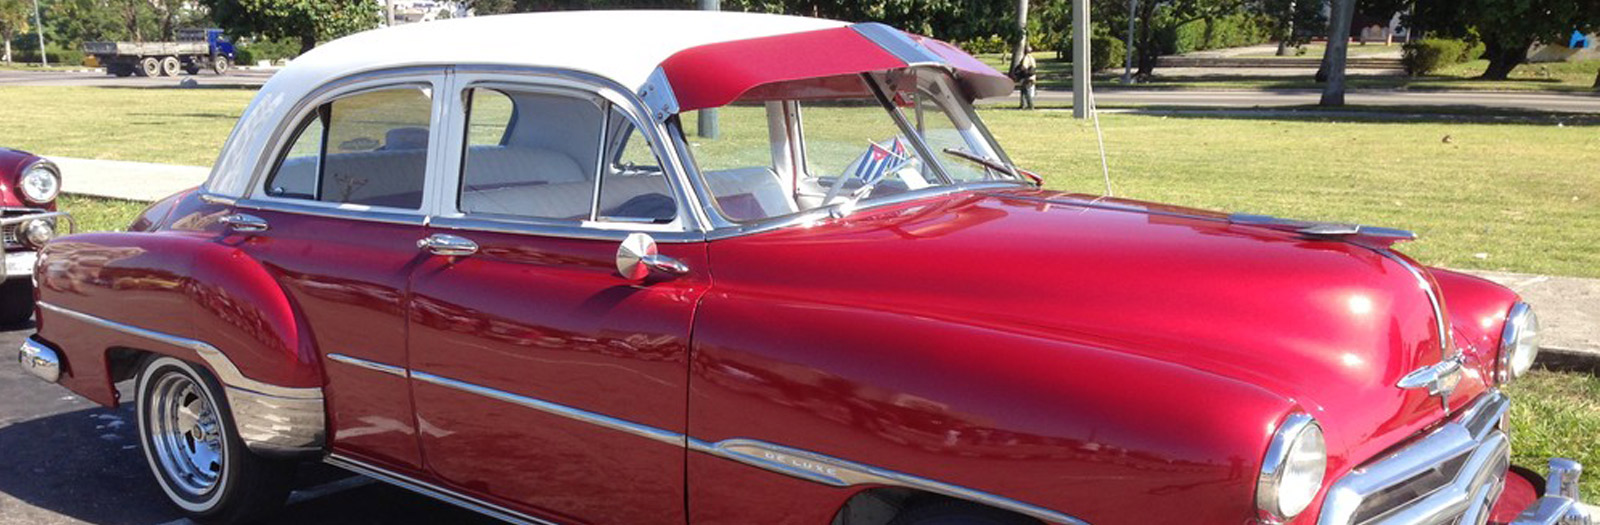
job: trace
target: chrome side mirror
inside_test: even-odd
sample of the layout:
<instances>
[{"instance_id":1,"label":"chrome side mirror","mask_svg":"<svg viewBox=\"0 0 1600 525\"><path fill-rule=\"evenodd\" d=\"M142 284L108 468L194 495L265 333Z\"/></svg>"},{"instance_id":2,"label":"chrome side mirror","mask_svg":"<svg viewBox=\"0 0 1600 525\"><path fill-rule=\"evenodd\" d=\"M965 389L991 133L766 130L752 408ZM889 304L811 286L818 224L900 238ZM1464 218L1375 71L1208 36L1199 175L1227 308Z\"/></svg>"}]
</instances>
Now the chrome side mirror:
<instances>
[{"instance_id":1,"label":"chrome side mirror","mask_svg":"<svg viewBox=\"0 0 1600 525\"><path fill-rule=\"evenodd\" d=\"M654 271L672 275L686 274L690 270L685 264L671 257L660 254L655 241L649 234L635 232L628 235L622 242L617 251L616 266L619 274L624 278L635 281L642 281Z\"/></svg>"}]
</instances>

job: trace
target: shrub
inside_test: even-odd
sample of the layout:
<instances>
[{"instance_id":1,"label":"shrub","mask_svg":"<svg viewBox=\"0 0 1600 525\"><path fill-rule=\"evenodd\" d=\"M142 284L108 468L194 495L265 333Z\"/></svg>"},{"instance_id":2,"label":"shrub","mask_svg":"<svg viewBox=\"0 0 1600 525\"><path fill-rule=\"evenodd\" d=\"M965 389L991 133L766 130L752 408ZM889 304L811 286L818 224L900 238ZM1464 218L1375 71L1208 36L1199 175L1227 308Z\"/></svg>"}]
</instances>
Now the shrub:
<instances>
[{"instance_id":1,"label":"shrub","mask_svg":"<svg viewBox=\"0 0 1600 525\"><path fill-rule=\"evenodd\" d=\"M1163 15L1156 20L1157 40L1162 54L1180 54L1212 49L1247 46L1268 42L1271 38L1270 24L1258 16L1246 14L1236 14L1222 17L1197 20L1175 25Z\"/></svg>"},{"instance_id":2,"label":"shrub","mask_svg":"<svg viewBox=\"0 0 1600 525\"><path fill-rule=\"evenodd\" d=\"M1413 76L1423 75L1435 72L1445 67L1475 59L1484 53L1484 45L1480 42L1472 42L1456 39L1432 38L1407 43L1403 48L1402 64L1408 73Z\"/></svg>"},{"instance_id":3,"label":"shrub","mask_svg":"<svg viewBox=\"0 0 1600 525\"><path fill-rule=\"evenodd\" d=\"M1126 55L1126 45L1121 39L1114 36L1108 30L1101 26L1094 26L1090 40L1090 60L1093 67L1097 69L1103 69L1123 66ZM1071 62L1073 49L1072 40L1070 36L1059 41L1056 51L1060 60Z\"/></svg>"},{"instance_id":4,"label":"shrub","mask_svg":"<svg viewBox=\"0 0 1600 525\"><path fill-rule=\"evenodd\" d=\"M246 65L253 65L262 60L275 61L282 59L291 59L297 56L299 51L299 42L287 39L258 39L236 45L236 62Z\"/></svg>"},{"instance_id":5,"label":"shrub","mask_svg":"<svg viewBox=\"0 0 1600 525\"><path fill-rule=\"evenodd\" d=\"M969 54L989 53L1007 53L1011 52L1013 43L997 35L992 34L987 36L954 43Z\"/></svg>"},{"instance_id":6,"label":"shrub","mask_svg":"<svg viewBox=\"0 0 1600 525\"><path fill-rule=\"evenodd\" d=\"M85 56L81 50L64 48L52 44L47 47L49 62L52 66L58 65L69 66L78 66L83 64ZM36 47L32 49L13 49L12 58L15 62L37 63L41 62L39 51Z\"/></svg>"}]
</instances>

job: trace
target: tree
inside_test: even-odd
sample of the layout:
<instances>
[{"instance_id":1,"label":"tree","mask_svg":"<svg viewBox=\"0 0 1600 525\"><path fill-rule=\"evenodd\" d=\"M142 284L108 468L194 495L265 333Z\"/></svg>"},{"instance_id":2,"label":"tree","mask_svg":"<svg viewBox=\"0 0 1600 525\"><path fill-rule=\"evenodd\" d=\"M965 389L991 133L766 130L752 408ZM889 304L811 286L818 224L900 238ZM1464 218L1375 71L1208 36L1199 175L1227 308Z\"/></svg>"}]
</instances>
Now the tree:
<instances>
[{"instance_id":1,"label":"tree","mask_svg":"<svg viewBox=\"0 0 1600 525\"><path fill-rule=\"evenodd\" d=\"M18 35L24 34L31 29L29 23L32 15L31 6L24 0L0 0L0 38L4 38L3 55L3 63L12 63L12 42Z\"/></svg>"},{"instance_id":2,"label":"tree","mask_svg":"<svg viewBox=\"0 0 1600 525\"><path fill-rule=\"evenodd\" d=\"M1564 44L1573 30L1589 32L1600 28L1600 3L1593 0L1416 0L1413 21L1416 26L1427 27L1429 31L1455 35L1466 35L1475 32L1486 48L1485 55L1490 63L1481 77L1492 80L1504 80L1519 65L1525 62L1530 49L1536 42L1545 42L1553 45Z\"/></svg>"},{"instance_id":3,"label":"tree","mask_svg":"<svg viewBox=\"0 0 1600 525\"><path fill-rule=\"evenodd\" d=\"M214 20L231 34L237 36L299 39L302 54L314 48L319 40L328 40L377 26L380 16L379 3L363 0L200 0L201 4L210 9Z\"/></svg>"},{"instance_id":4,"label":"tree","mask_svg":"<svg viewBox=\"0 0 1600 525\"><path fill-rule=\"evenodd\" d=\"M1350 28L1354 15L1356 0L1333 0L1333 15L1330 20L1327 44L1322 62L1322 69L1326 75L1326 82L1320 101L1321 106L1343 106L1345 97L1345 70L1350 34Z\"/></svg>"},{"instance_id":5,"label":"tree","mask_svg":"<svg viewBox=\"0 0 1600 525\"><path fill-rule=\"evenodd\" d=\"M1264 15L1273 21L1272 34L1278 41L1277 55L1284 56L1288 54L1288 48L1302 46L1309 42L1315 32L1314 28L1325 27L1328 18L1322 14L1322 2L1315 0L1262 0L1256 7Z\"/></svg>"}]
</instances>

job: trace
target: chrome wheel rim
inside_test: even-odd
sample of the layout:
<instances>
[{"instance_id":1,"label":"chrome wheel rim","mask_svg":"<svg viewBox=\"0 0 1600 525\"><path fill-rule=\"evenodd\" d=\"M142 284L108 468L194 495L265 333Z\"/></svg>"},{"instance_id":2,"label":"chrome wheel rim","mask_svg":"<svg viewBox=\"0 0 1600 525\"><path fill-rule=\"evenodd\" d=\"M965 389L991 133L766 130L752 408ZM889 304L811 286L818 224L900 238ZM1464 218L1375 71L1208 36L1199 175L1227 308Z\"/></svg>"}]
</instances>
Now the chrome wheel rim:
<instances>
[{"instance_id":1,"label":"chrome wheel rim","mask_svg":"<svg viewBox=\"0 0 1600 525\"><path fill-rule=\"evenodd\" d=\"M159 379L152 389L149 399L152 409L148 414L151 444L161 468L176 489L194 496L207 494L216 488L225 468L225 455L221 423L213 404L193 379L180 374L167 374Z\"/></svg>"}]
</instances>

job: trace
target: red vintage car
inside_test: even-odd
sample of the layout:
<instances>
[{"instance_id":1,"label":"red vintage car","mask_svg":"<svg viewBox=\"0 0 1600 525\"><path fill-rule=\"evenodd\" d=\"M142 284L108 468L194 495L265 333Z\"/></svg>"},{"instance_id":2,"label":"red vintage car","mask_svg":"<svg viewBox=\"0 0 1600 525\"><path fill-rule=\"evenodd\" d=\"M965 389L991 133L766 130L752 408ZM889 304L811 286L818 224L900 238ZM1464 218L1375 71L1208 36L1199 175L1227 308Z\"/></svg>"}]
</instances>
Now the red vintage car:
<instances>
[{"instance_id":1,"label":"red vintage car","mask_svg":"<svg viewBox=\"0 0 1600 525\"><path fill-rule=\"evenodd\" d=\"M317 48L274 76L246 110L205 185L154 204L124 233L75 234L48 243L37 267L39 330L21 351L24 366L101 404L120 403L114 383L133 379L140 439L156 480L175 504L202 521L245 522L281 504L295 461L320 460L515 523L988 523L1577 523L1589 519L1577 496L1578 464L1555 460L1549 483L1511 467L1502 386L1530 368L1537 351L1535 316L1505 287L1420 264L1391 248L1407 231L1212 212L1042 189L1009 159L972 109L972 100L1008 94L1011 81L948 44L881 25L738 13L592 12L487 17L413 25L358 34Z\"/></svg>"},{"instance_id":2,"label":"red vintage car","mask_svg":"<svg viewBox=\"0 0 1600 525\"><path fill-rule=\"evenodd\" d=\"M61 170L50 161L27 152L0 147L0 244L4 245L0 257L0 310L0 326L15 326L25 322L34 314L33 270L39 249L56 236L59 223L64 221L70 228L71 218L67 213L56 211L56 200L61 188Z\"/></svg>"}]
</instances>

